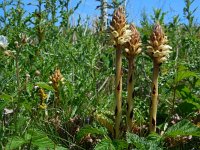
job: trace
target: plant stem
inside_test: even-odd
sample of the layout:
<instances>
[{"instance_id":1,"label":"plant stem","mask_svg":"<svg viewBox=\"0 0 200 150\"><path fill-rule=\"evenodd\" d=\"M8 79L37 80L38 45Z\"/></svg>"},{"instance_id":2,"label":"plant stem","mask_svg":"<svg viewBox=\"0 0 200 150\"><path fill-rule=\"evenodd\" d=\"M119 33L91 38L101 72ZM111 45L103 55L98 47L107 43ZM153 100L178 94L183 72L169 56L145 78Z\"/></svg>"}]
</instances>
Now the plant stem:
<instances>
[{"instance_id":1,"label":"plant stem","mask_svg":"<svg viewBox=\"0 0 200 150\"><path fill-rule=\"evenodd\" d=\"M121 52L122 54L121 47L119 46L117 46L116 53L116 71L115 88L116 103L115 114L115 125L114 129L115 128L114 132L115 132L114 134L115 138L119 138L120 130L119 132L121 119L122 109L121 110L122 102L122 56Z\"/></svg>"},{"instance_id":2,"label":"plant stem","mask_svg":"<svg viewBox=\"0 0 200 150\"><path fill-rule=\"evenodd\" d=\"M179 55L179 48L176 48L176 52L175 63L174 67L175 66L174 72L175 76L174 79L173 94L172 104L171 113L173 116L174 112L175 104L176 96L176 92L177 84L176 79L178 75L177 68L178 59Z\"/></svg>"},{"instance_id":3,"label":"plant stem","mask_svg":"<svg viewBox=\"0 0 200 150\"><path fill-rule=\"evenodd\" d=\"M133 96L132 98L133 93L132 95L133 91L133 77L134 65L134 61L133 57L129 57L128 62L128 72L127 87L128 92L127 105L127 112L126 117L127 115L127 127L128 131L131 131L132 127L133 110L133 104L132 100Z\"/></svg>"},{"instance_id":4,"label":"plant stem","mask_svg":"<svg viewBox=\"0 0 200 150\"><path fill-rule=\"evenodd\" d=\"M158 98L157 100L158 96L158 81L159 69L159 65L154 59L153 66L154 64L153 69L153 73L152 88L151 100L150 107L150 124L149 129L150 127L150 132L156 132L156 120L157 110Z\"/></svg>"}]
</instances>

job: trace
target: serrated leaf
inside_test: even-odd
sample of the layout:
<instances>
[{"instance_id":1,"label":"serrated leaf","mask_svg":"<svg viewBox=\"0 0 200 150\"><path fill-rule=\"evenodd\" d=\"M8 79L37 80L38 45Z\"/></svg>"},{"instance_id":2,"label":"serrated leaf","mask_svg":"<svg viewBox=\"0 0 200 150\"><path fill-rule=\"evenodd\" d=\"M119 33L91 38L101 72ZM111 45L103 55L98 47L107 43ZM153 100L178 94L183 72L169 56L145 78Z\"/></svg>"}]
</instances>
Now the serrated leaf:
<instances>
[{"instance_id":1,"label":"serrated leaf","mask_svg":"<svg viewBox=\"0 0 200 150\"><path fill-rule=\"evenodd\" d=\"M127 133L126 136L127 141L129 144L133 144L138 150L148 150L146 149L151 150L156 150L154 149L158 150L160 150L163 149L159 147L159 143L156 141L148 140L143 137L139 137L138 135L130 133Z\"/></svg>"},{"instance_id":2,"label":"serrated leaf","mask_svg":"<svg viewBox=\"0 0 200 150\"><path fill-rule=\"evenodd\" d=\"M115 140L114 139L113 144L116 150L121 150L128 149L128 145L126 141L122 140Z\"/></svg>"},{"instance_id":3,"label":"serrated leaf","mask_svg":"<svg viewBox=\"0 0 200 150\"><path fill-rule=\"evenodd\" d=\"M86 126L80 129L80 130L77 135L77 140L79 141L85 136L90 133L91 134L105 135L108 133L102 128L94 128L88 125L89 126Z\"/></svg>"},{"instance_id":4,"label":"serrated leaf","mask_svg":"<svg viewBox=\"0 0 200 150\"><path fill-rule=\"evenodd\" d=\"M137 149L145 150L145 139L143 137L139 137L139 136L135 134L127 133L126 136L127 142L130 144L134 144L134 147L135 145Z\"/></svg>"},{"instance_id":5,"label":"serrated leaf","mask_svg":"<svg viewBox=\"0 0 200 150\"><path fill-rule=\"evenodd\" d=\"M103 139L102 141L98 143L95 147L95 150L116 150L113 144L111 139Z\"/></svg>"},{"instance_id":6,"label":"serrated leaf","mask_svg":"<svg viewBox=\"0 0 200 150\"><path fill-rule=\"evenodd\" d=\"M6 150L9 150L18 148L24 144L25 142L25 140L23 138L19 137L12 137L14 138L9 138L8 143L6 145Z\"/></svg>"},{"instance_id":7,"label":"serrated leaf","mask_svg":"<svg viewBox=\"0 0 200 150\"><path fill-rule=\"evenodd\" d=\"M32 137L31 143L35 146L39 147L41 149L45 149L50 148L50 149L52 148L53 149L55 145L52 140L48 138L48 137L44 132L37 130L29 130L28 133L33 136Z\"/></svg>"},{"instance_id":8,"label":"serrated leaf","mask_svg":"<svg viewBox=\"0 0 200 150\"><path fill-rule=\"evenodd\" d=\"M44 82L38 82L35 84L41 88L52 91L54 91L53 87L49 85Z\"/></svg>"},{"instance_id":9,"label":"serrated leaf","mask_svg":"<svg viewBox=\"0 0 200 150\"><path fill-rule=\"evenodd\" d=\"M185 119L172 126L168 129L164 135L166 137L175 137L179 135L180 136L188 136L190 135L200 137L200 128L194 125L188 120Z\"/></svg>"}]
</instances>

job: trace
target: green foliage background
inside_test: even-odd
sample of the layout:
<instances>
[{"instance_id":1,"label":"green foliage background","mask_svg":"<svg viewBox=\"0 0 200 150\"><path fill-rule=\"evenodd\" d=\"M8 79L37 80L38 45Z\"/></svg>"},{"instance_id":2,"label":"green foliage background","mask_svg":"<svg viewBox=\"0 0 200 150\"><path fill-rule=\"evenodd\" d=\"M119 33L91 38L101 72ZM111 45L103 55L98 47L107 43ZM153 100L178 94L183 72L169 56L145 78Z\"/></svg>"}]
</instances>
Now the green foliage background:
<instances>
[{"instance_id":1,"label":"green foliage background","mask_svg":"<svg viewBox=\"0 0 200 150\"><path fill-rule=\"evenodd\" d=\"M4 11L4 15L0 16L0 21L1 25L0 34L8 37L9 45L6 50L0 49L0 143L2 149L56 149L60 150L65 149L132 149L199 149L200 142L199 138L200 134L200 112L200 63L199 59L200 37L199 25L195 24L193 15L196 10L191 10L192 0L185 0L185 7L183 12L188 23L181 23L179 16L175 16L172 22L164 25L164 19L167 14L160 9L154 10L154 14L148 16L144 12L142 15L141 26L137 28L140 31L143 44L143 50L136 60L136 65L134 89L134 128L133 133L123 133L122 138L118 140L112 138L109 125L113 125L114 107L114 90L115 54L114 49L109 42L108 31L102 31L101 28L100 20L95 20L94 26L89 26L87 22L83 23L80 17L76 25L72 25L69 20L71 15L75 13L78 8L81 4L80 0L74 8L69 8L69 4L70 0L65 1L57 0L44 1L38 0L37 9L32 13L25 15L25 11L23 7L23 1L18 0L16 1L5 0L0 4L0 8ZM148 135L147 127L148 125L149 109L150 89L152 73L152 63L149 57L145 54L147 41L151 33L153 24L149 23L158 21L162 24L169 39L169 44L173 49L168 62L161 66L159 82L159 93L158 126L159 130L157 134ZM55 92L49 81L51 76L56 68L59 68L65 80L59 87L60 99L60 107L54 108L54 102ZM47 109L45 110L39 108L40 100L37 87L43 88L48 96L46 101ZM126 89L126 80L123 81L123 107L125 107ZM127 62L123 58L123 65L124 79L126 78L127 68ZM13 114L5 114L5 108L13 110ZM110 9L115 8L119 3L110 3ZM122 129L125 123L125 112L123 112L123 118ZM59 11L59 15L60 24L57 26L58 20L56 15ZM45 4L45 8L41 7ZM192 136L191 140L188 136Z\"/></svg>"}]
</instances>

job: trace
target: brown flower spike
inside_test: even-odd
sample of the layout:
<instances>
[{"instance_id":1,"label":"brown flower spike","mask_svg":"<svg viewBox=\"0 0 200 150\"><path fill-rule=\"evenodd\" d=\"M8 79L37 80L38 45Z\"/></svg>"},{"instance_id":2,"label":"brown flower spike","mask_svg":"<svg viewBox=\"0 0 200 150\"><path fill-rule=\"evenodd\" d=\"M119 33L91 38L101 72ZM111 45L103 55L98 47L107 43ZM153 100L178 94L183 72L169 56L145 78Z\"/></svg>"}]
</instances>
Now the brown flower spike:
<instances>
[{"instance_id":1,"label":"brown flower spike","mask_svg":"<svg viewBox=\"0 0 200 150\"><path fill-rule=\"evenodd\" d=\"M141 52L142 49L141 48L142 43L141 42L140 35L135 26L133 25L135 24L131 24L129 28L130 28L131 33L130 40L125 44L125 48L126 56L127 58L132 57L134 57Z\"/></svg>"},{"instance_id":2,"label":"brown flower spike","mask_svg":"<svg viewBox=\"0 0 200 150\"><path fill-rule=\"evenodd\" d=\"M53 75L49 77L51 78L50 79L52 83L52 85L55 91L55 106L58 106L60 101L59 94L59 82L64 80L64 79L60 71L60 69L56 69Z\"/></svg>"},{"instance_id":3,"label":"brown flower spike","mask_svg":"<svg viewBox=\"0 0 200 150\"><path fill-rule=\"evenodd\" d=\"M113 16L111 23L111 27L110 25L112 40L114 45L122 45L130 40L131 37L130 37L132 33L131 34L131 30L127 29L130 27L127 25L126 24L126 18L124 8L120 6L114 13Z\"/></svg>"},{"instance_id":4,"label":"brown flower spike","mask_svg":"<svg viewBox=\"0 0 200 150\"><path fill-rule=\"evenodd\" d=\"M147 50L148 55L152 58L153 62L153 73L152 86L152 90L150 106L150 122L149 126L150 132L156 132L156 118L157 114L158 96L158 82L159 70L160 64L161 64L168 59L171 47L166 43L168 42L167 37L164 33L161 26L157 23L154 28L153 32L150 38L149 45L148 47L147 45L148 52Z\"/></svg>"},{"instance_id":5,"label":"brown flower spike","mask_svg":"<svg viewBox=\"0 0 200 150\"><path fill-rule=\"evenodd\" d=\"M116 101L115 114L115 121L114 132L113 134L115 138L119 138L120 134L120 127L122 111L122 70L122 48L126 42L127 42L130 40L131 32L126 24L126 18L124 9L120 6L119 8L114 11L113 17L111 23L110 30L111 28L111 35L114 47L115 47L116 51L116 67L115 86L115 97Z\"/></svg>"},{"instance_id":6,"label":"brown flower spike","mask_svg":"<svg viewBox=\"0 0 200 150\"><path fill-rule=\"evenodd\" d=\"M149 45L148 47L147 45L148 52L147 50L148 55L158 63L162 63L168 59L169 55L170 51L171 53L170 49L172 49L171 46L167 45L168 39L167 41L167 36L165 36L165 35L160 24L158 23L154 26L153 32L150 38L150 41L148 41Z\"/></svg>"},{"instance_id":7,"label":"brown flower spike","mask_svg":"<svg viewBox=\"0 0 200 150\"><path fill-rule=\"evenodd\" d=\"M125 55L128 61L128 71L127 88L128 93L127 102L126 118L127 124L127 130L130 131L131 131L132 127L133 112L133 95L132 97L133 89L133 83L134 69L135 63L134 65L134 60L135 56L139 54L140 53L142 49L141 48L141 42L140 35L136 28L132 23L130 26L130 31L132 32L131 37L131 38L125 45Z\"/></svg>"}]
</instances>

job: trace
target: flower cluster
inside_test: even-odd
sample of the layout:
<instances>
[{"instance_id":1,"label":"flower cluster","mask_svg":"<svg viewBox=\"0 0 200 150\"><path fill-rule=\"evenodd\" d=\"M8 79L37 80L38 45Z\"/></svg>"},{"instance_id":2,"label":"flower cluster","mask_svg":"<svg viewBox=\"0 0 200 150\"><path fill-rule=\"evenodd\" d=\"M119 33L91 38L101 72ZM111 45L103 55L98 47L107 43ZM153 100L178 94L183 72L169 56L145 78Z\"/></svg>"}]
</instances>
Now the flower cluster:
<instances>
[{"instance_id":1,"label":"flower cluster","mask_svg":"<svg viewBox=\"0 0 200 150\"><path fill-rule=\"evenodd\" d=\"M170 49L172 49L168 44L167 46L168 39L167 41L167 36L165 36L165 35L160 24L157 23L154 28L153 32L150 38L150 41L148 41L149 45L148 47L147 45L148 52L147 50L148 55L158 63L160 64L167 60L169 56L170 51L171 53Z\"/></svg>"},{"instance_id":2,"label":"flower cluster","mask_svg":"<svg viewBox=\"0 0 200 150\"><path fill-rule=\"evenodd\" d=\"M122 45L130 40L131 37L130 37L132 33L130 29L129 30L129 25L126 25L126 19L125 12L123 8L124 7L120 7L114 12L113 17L111 23L111 27L110 25L112 40L114 45Z\"/></svg>"},{"instance_id":3,"label":"flower cluster","mask_svg":"<svg viewBox=\"0 0 200 150\"><path fill-rule=\"evenodd\" d=\"M127 59L129 57L133 57L140 53L142 49L141 48L142 43L141 42L140 35L136 28L132 23L130 26L131 34L132 32L131 38L125 45L125 50Z\"/></svg>"},{"instance_id":4,"label":"flower cluster","mask_svg":"<svg viewBox=\"0 0 200 150\"><path fill-rule=\"evenodd\" d=\"M56 69L53 75L49 77L51 78L50 79L52 83L53 88L56 90L58 90L58 88L59 82L64 80L64 79L60 71L60 69Z\"/></svg>"},{"instance_id":5,"label":"flower cluster","mask_svg":"<svg viewBox=\"0 0 200 150\"><path fill-rule=\"evenodd\" d=\"M47 107L46 103L45 102L46 98L47 100L47 95L44 91L44 90L40 88L39 90L39 94L41 102L40 103L39 108L44 109L48 108Z\"/></svg>"}]
</instances>

